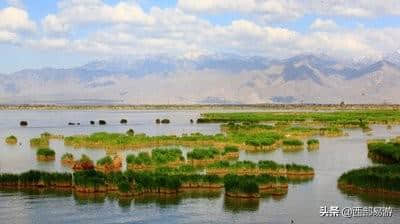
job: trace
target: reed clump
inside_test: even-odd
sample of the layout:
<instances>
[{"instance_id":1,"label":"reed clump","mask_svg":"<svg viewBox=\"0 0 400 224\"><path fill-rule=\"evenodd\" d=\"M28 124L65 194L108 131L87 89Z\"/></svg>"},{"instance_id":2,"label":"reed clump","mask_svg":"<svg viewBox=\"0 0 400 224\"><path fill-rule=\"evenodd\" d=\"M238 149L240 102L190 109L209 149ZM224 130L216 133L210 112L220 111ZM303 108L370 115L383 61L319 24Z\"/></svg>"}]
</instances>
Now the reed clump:
<instances>
[{"instance_id":1,"label":"reed clump","mask_svg":"<svg viewBox=\"0 0 400 224\"><path fill-rule=\"evenodd\" d=\"M261 197L263 193L266 193L276 195L286 194L288 186L287 179L280 177L275 177L263 174L259 176L249 175L242 176L230 174L224 177L224 181L225 193L227 197L237 198L256 199Z\"/></svg>"},{"instance_id":2,"label":"reed clump","mask_svg":"<svg viewBox=\"0 0 400 224\"><path fill-rule=\"evenodd\" d=\"M13 145L17 144L18 142L18 140L16 136L12 135L10 136L8 136L5 140L6 144Z\"/></svg>"},{"instance_id":3,"label":"reed clump","mask_svg":"<svg viewBox=\"0 0 400 224\"><path fill-rule=\"evenodd\" d=\"M93 170L95 167L92 160L86 155L84 154L82 154L81 158L77 161L75 161L73 168L74 171L78 171Z\"/></svg>"},{"instance_id":4,"label":"reed clump","mask_svg":"<svg viewBox=\"0 0 400 224\"><path fill-rule=\"evenodd\" d=\"M99 172L93 169L74 172L73 174L67 173L51 173L39 171L30 171L19 174L0 174L0 187L29 188L67 188L81 194L90 194L115 192L122 197L132 197L150 194L163 195L175 195L189 191L191 192L218 191L224 188L227 196L233 197L258 198L263 192L275 194L281 194L287 190L287 179L280 177L274 177L269 175L249 176L228 175L223 178L216 175L189 173L174 173L179 168L169 168L175 171L147 171L135 172L131 171L121 172L120 171L107 173ZM109 163L108 159L102 160L105 164Z\"/></svg>"},{"instance_id":5,"label":"reed clump","mask_svg":"<svg viewBox=\"0 0 400 224\"><path fill-rule=\"evenodd\" d=\"M73 154L69 153L66 153L62 155L61 160L62 164L64 165L72 168L73 167L75 163Z\"/></svg>"},{"instance_id":6,"label":"reed clump","mask_svg":"<svg viewBox=\"0 0 400 224\"><path fill-rule=\"evenodd\" d=\"M228 145L224 147L224 151L222 152L222 156L224 160L237 159L239 158L239 147L234 145Z\"/></svg>"},{"instance_id":7,"label":"reed clump","mask_svg":"<svg viewBox=\"0 0 400 224\"><path fill-rule=\"evenodd\" d=\"M221 160L220 154L221 155L220 151L215 148L209 147L207 148L196 148L189 152L187 154L188 163L194 166L204 166L211 163Z\"/></svg>"},{"instance_id":8,"label":"reed clump","mask_svg":"<svg viewBox=\"0 0 400 224\"><path fill-rule=\"evenodd\" d=\"M122 160L119 156L115 156L113 159L111 156L106 156L97 161L95 169L98 171L107 173L112 172L118 171L121 169L122 165Z\"/></svg>"},{"instance_id":9,"label":"reed clump","mask_svg":"<svg viewBox=\"0 0 400 224\"><path fill-rule=\"evenodd\" d=\"M45 139L51 140L52 139L63 139L64 137L65 136L61 135L52 134L48 132L45 132L41 134L40 137L40 138Z\"/></svg>"},{"instance_id":10,"label":"reed clump","mask_svg":"<svg viewBox=\"0 0 400 224\"><path fill-rule=\"evenodd\" d=\"M37 160L42 161L54 161L55 159L55 151L49 148L39 148L37 151L36 156L37 154Z\"/></svg>"},{"instance_id":11,"label":"reed clump","mask_svg":"<svg viewBox=\"0 0 400 224\"><path fill-rule=\"evenodd\" d=\"M273 161L265 160L256 163L249 161L237 161L235 162L221 161L208 165L206 169L206 173L215 175L224 176L229 174L242 175L265 175L286 177L293 180L300 179L308 179L313 178L314 174L314 168L305 165L293 164L279 164Z\"/></svg>"},{"instance_id":12,"label":"reed clump","mask_svg":"<svg viewBox=\"0 0 400 224\"><path fill-rule=\"evenodd\" d=\"M400 195L400 164L394 164L392 165L384 165L351 170L347 172L340 176L338 180L338 184L339 188L346 190L347 189L360 192L364 192L384 194L395 195Z\"/></svg>"},{"instance_id":13,"label":"reed clump","mask_svg":"<svg viewBox=\"0 0 400 224\"><path fill-rule=\"evenodd\" d=\"M320 145L320 143L318 139L309 139L307 142L307 146L309 150L314 150L319 149Z\"/></svg>"},{"instance_id":14,"label":"reed clump","mask_svg":"<svg viewBox=\"0 0 400 224\"><path fill-rule=\"evenodd\" d=\"M282 141L283 145L283 149L286 150L299 150L304 149L304 145L303 141L296 139L286 139Z\"/></svg>"},{"instance_id":15,"label":"reed clump","mask_svg":"<svg viewBox=\"0 0 400 224\"><path fill-rule=\"evenodd\" d=\"M133 170L150 170L154 168L153 163L152 165L152 160L149 153L145 152L141 152L136 156L133 154L131 154L126 157L127 167L128 169Z\"/></svg>"},{"instance_id":16,"label":"reed clump","mask_svg":"<svg viewBox=\"0 0 400 224\"><path fill-rule=\"evenodd\" d=\"M154 169L161 166L174 167L178 167L181 165L185 164L185 160L183 156L182 151L178 148L156 148L152 150L151 155L146 152L141 152L136 156L132 154L127 156L126 160L128 165L128 169L137 170L149 170Z\"/></svg>"},{"instance_id":17,"label":"reed clump","mask_svg":"<svg viewBox=\"0 0 400 224\"><path fill-rule=\"evenodd\" d=\"M396 163L400 162L400 143L392 141L388 142L374 140L376 141L370 142L368 144L368 157L372 159L373 161L383 163Z\"/></svg>"},{"instance_id":18,"label":"reed clump","mask_svg":"<svg viewBox=\"0 0 400 224\"><path fill-rule=\"evenodd\" d=\"M72 175L68 173L52 173L33 170L19 174L0 174L0 186L5 186L17 188L30 188L34 187L39 188L68 188L72 187Z\"/></svg>"},{"instance_id":19,"label":"reed clump","mask_svg":"<svg viewBox=\"0 0 400 224\"><path fill-rule=\"evenodd\" d=\"M34 138L30 139L30 146L33 147L49 147L49 145L50 143L48 138L44 138L40 137L38 138Z\"/></svg>"}]
</instances>

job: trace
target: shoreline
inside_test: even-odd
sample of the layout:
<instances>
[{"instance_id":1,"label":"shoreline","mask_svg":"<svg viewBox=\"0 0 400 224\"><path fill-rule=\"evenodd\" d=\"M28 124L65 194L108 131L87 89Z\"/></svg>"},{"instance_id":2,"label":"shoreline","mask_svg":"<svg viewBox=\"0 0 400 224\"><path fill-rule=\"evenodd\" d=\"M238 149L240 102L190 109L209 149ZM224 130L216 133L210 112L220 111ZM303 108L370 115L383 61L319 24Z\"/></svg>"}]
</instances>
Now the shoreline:
<instances>
[{"instance_id":1,"label":"shoreline","mask_svg":"<svg viewBox=\"0 0 400 224\"><path fill-rule=\"evenodd\" d=\"M341 190L349 192L349 193L358 194L362 193L372 195L379 196L386 195L392 197L400 198L400 191L396 191L384 189L382 188L367 188L356 186L358 185L343 183L338 183L338 188Z\"/></svg>"},{"instance_id":2,"label":"shoreline","mask_svg":"<svg viewBox=\"0 0 400 224\"><path fill-rule=\"evenodd\" d=\"M343 105L335 104L275 104L269 103L267 104L150 104L132 105L128 104L114 105L89 105L45 104L0 104L0 111L13 110L39 110L37 111L46 110L134 110L179 110L205 110L203 111L212 110L258 110L262 111L275 110L347 110L376 109L400 109L400 104L347 104Z\"/></svg>"}]
</instances>

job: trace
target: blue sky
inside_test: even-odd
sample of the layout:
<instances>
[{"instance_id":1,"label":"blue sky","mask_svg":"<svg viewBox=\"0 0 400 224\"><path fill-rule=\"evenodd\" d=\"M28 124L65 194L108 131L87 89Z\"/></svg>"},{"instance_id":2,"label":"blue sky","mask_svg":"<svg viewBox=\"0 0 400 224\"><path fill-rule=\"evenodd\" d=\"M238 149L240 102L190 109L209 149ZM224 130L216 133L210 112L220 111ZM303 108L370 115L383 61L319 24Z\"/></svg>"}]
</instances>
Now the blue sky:
<instances>
[{"instance_id":1,"label":"blue sky","mask_svg":"<svg viewBox=\"0 0 400 224\"><path fill-rule=\"evenodd\" d=\"M0 0L0 51L6 56L0 62L0 73L10 73L24 68L57 67L68 67L80 65L96 59L120 56L133 57L147 55L167 54L172 56L193 58L200 55L224 52L230 52L245 55L260 55L268 57L288 57L302 53L322 53L345 59L373 58L378 59L400 49L400 5L397 0L376 1L372 0L347 1L343 0L330 1L304 0L230 0L209 1L187 0L170 1L140 0L135 1L103 0Z\"/></svg>"}]
</instances>

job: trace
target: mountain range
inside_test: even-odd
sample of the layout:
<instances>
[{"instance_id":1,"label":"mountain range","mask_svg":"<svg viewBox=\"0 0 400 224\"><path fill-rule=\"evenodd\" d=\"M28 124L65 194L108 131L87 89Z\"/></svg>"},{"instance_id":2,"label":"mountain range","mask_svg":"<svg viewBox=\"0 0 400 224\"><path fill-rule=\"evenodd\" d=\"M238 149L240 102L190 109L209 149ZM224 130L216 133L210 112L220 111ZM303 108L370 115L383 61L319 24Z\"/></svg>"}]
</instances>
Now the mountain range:
<instances>
[{"instance_id":1,"label":"mountain range","mask_svg":"<svg viewBox=\"0 0 400 224\"><path fill-rule=\"evenodd\" d=\"M324 55L303 54L281 60L255 56L242 56L231 54L222 54L206 55L195 58L175 57L164 55L141 57L127 57L93 61L79 67L62 69L58 68L26 69L10 74L0 75L0 103L105 104L161 104L176 103L180 104L205 103L231 104L254 103L338 103L343 101L349 103L400 103L400 97L397 88L400 84L400 53L397 51L378 61L366 62L346 62Z\"/></svg>"}]
</instances>

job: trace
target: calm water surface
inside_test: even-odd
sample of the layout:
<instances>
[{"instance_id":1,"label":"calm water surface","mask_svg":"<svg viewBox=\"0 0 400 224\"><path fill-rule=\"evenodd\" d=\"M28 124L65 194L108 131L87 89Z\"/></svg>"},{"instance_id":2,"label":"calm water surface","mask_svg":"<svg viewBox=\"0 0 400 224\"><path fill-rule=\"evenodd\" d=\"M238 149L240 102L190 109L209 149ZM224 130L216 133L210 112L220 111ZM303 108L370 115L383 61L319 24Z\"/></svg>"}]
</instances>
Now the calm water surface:
<instances>
[{"instance_id":1,"label":"calm water surface","mask_svg":"<svg viewBox=\"0 0 400 224\"><path fill-rule=\"evenodd\" d=\"M230 200L224 197L223 193L187 194L172 198L148 197L122 200L112 195L82 196L70 192L0 191L0 223L152 223L290 223L290 219L298 223L400 223L400 199L365 196L356 196L343 193L337 189L337 179L342 173L351 169L372 165L371 161L367 158L366 140L370 138L400 136L400 127L393 127L390 131L383 126L374 126L371 137L357 129L347 130L349 136L337 138L320 138L320 150L309 152L305 150L293 153L284 152L280 149L272 152L251 154L241 152L240 160L272 160L282 163L298 163L311 165L315 169L316 175L314 179L304 183L290 184L288 194L284 196L263 198L256 202ZM45 131L56 134L68 135L90 133L101 131L122 132L132 128L138 133L145 133L149 135L176 134L199 132L206 134L220 133L219 124L190 124L189 120L197 118L200 113L196 111L0 111L0 172L12 172L17 173L33 169L52 171L71 171L60 164L60 157L67 151L78 157L83 153L88 154L92 159L96 160L106 155L105 150L75 149L65 147L62 141L51 141L51 148L56 149L56 162L44 163L36 161L35 150L29 146L29 139L38 136ZM393 218L327 218L319 216L320 207L325 205L344 207L389 206L393 207ZM5 137L12 134L17 136L21 144L14 146L9 146L4 143ZM157 118L169 118L172 122L168 125L156 125L153 121ZM89 121L103 119L107 121L107 126L90 126ZM27 120L30 127L23 128L19 127L19 120ZM128 125L120 125L119 121L123 118L129 119ZM68 126L67 122L80 122L81 126ZM120 153L124 155L137 152L128 150Z\"/></svg>"}]
</instances>

